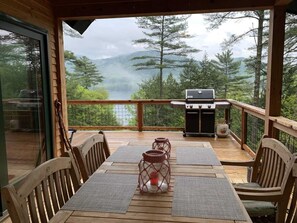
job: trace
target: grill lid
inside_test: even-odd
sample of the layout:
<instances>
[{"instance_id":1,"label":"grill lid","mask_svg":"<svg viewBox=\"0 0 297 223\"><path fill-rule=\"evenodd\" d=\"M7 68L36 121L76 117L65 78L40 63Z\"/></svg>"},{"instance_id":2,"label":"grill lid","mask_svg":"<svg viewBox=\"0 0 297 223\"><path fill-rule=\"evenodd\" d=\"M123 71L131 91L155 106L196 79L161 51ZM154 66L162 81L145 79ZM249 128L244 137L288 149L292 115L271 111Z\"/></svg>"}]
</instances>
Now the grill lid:
<instances>
[{"instance_id":1,"label":"grill lid","mask_svg":"<svg viewBox=\"0 0 297 223\"><path fill-rule=\"evenodd\" d=\"M214 89L186 89L186 101L188 102L192 101L196 102L207 101L214 101L215 97L215 94Z\"/></svg>"}]
</instances>

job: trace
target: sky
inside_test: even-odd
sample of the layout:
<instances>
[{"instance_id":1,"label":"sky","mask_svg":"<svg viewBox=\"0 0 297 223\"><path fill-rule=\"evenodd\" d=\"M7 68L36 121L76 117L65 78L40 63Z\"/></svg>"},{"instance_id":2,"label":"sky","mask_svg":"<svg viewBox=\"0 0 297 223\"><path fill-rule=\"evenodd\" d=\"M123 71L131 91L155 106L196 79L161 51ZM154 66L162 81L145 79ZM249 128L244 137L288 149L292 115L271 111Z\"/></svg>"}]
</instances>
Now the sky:
<instances>
[{"instance_id":1,"label":"sky","mask_svg":"<svg viewBox=\"0 0 297 223\"><path fill-rule=\"evenodd\" d=\"M143 30L138 28L135 18L114 18L112 19L100 19L94 21L80 38L74 38L64 35L64 44L65 50L69 50L80 56L86 56L91 59L101 59L146 50L144 46L132 44L134 40L144 37ZM216 54L222 52L221 43L231 35L234 34L240 34L249 29L256 26L256 21L254 20L246 19L240 22L231 21L231 22L225 23L217 29L213 30L208 30L203 14L193 14L188 20L188 33L194 36L193 38L186 40L189 45L202 51L191 56L199 61L206 53L210 59L214 59ZM254 37L247 37L232 48L233 53L233 57L248 57L251 52L247 49L254 44Z\"/></svg>"}]
</instances>

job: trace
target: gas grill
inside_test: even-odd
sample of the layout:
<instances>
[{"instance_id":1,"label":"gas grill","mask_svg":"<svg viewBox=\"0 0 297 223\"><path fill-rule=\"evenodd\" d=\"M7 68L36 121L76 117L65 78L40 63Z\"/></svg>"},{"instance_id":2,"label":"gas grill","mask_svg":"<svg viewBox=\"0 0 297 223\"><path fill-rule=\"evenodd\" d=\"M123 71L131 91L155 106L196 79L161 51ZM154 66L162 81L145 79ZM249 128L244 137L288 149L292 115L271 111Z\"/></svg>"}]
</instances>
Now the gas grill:
<instances>
[{"instance_id":1,"label":"gas grill","mask_svg":"<svg viewBox=\"0 0 297 223\"><path fill-rule=\"evenodd\" d=\"M185 129L183 133L183 136L192 135L215 136L215 110L216 106L215 101L215 94L214 89L186 89L185 112Z\"/></svg>"}]
</instances>

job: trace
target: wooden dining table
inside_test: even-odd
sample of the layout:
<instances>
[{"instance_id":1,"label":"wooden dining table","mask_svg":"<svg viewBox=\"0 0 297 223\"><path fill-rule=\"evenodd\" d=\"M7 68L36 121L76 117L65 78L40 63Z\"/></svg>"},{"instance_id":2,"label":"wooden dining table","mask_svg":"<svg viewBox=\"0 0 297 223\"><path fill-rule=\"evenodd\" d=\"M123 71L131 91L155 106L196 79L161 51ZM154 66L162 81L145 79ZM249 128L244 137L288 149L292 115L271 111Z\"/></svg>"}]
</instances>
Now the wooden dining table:
<instances>
[{"instance_id":1,"label":"wooden dining table","mask_svg":"<svg viewBox=\"0 0 297 223\"><path fill-rule=\"evenodd\" d=\"M171 171L169 190L164 193L140 193L137 183L137 179L139 171L137 159L141 159L142 152L149 149L151 145L143 145L139 146L131 145L120 148L111 155L79 190L65 205L57 214L54 219L55 222L114 222L189 222L212 222L234 222L252 222L239 198L225 173L223 166L215 160L216 156L209 142L196 142L188 144L172 145L171 155L169 160ZM118 203L121 207L114 208ZM131 193L131 198L129 199L128 193ZM104 196L105 200L99 201ZM120 205L126 205L126 209ZM118 199L116 203L113 199ZM110 185L106 182L111 181Z\"/></svg>"}]
</instances>

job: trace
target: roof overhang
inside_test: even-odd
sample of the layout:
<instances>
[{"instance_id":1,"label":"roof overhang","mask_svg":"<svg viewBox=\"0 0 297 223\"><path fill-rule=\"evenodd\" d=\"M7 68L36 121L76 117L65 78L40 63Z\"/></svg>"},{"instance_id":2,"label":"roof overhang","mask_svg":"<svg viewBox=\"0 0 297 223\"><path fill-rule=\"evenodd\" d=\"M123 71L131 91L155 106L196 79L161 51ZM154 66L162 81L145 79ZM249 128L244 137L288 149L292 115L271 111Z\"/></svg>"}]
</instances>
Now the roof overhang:
<instances>
[{"instance_id":1,"label":"roof overhang","mask_svg":"<svg viewBox=\"0 0 297 223\"><path fill-rule=\"evenodd\" d=\"M180 14L209 13L213 12L236 11L270 9L277 5L288 5L287 11L291 13L297 14L297 0L83 0L85 1L77 0L52 0L55 12L57 18L65 20L66 23L81 34L87 29L94 19L101 18L133 17L138 16Z\"/></svg>"},{"instance_id":2,"label":"roof overhang","mask_svg":"<svg viewBox=\"0 0 297 223\"><path fill-rule=\"evenodd\" d=\"M276 1L283 5L286 0L83 0L85 1L77 0L52 0L56 17L63 19L72 19L72 20L104 18L127 17L172 14L185 14L214 12L233 11L268 9L272 8L276 3Z\"/></svg>"}]
</instances>

